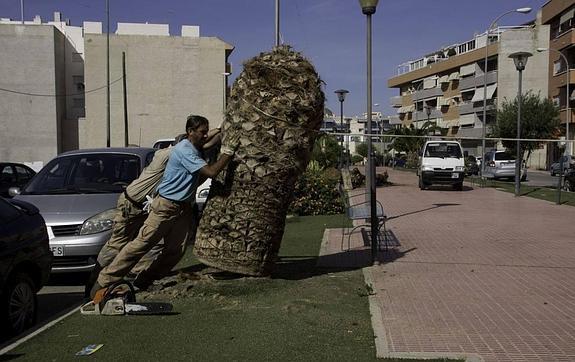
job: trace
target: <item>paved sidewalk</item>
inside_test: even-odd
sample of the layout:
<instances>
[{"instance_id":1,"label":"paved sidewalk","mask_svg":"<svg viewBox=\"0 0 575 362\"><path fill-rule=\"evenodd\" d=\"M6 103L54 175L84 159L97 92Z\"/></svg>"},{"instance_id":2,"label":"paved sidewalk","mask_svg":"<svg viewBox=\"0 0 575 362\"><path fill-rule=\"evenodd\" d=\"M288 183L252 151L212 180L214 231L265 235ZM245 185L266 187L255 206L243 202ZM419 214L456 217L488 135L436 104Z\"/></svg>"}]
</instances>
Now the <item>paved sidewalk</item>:
<instances>
[{"instance_id":1,"label":"paved sidewalk","mask_svg":"<svg viewBox=\"0 0 575 362\"><path fill-rule=\"evenodd\" d=\"M377 189L377 199L382 202L389 217L388 226L402 245L396 253L387 254L385 264L364 269L367 283L372 283L375 294L371 299L371 309L379 357L463 356L488 361L575 361L575 208L525 197L516 198L511 194L488 188L483 189L466 186L463 192L452 191L449 187L439 187L424 191L418 190L416 174L388 169L390 180L396 185ZM326 235L322 255L341 252L341 231L330 230ZM365 256L359 236L353 235L351 255L365 263Z\"/></svg>"}]
</instances>

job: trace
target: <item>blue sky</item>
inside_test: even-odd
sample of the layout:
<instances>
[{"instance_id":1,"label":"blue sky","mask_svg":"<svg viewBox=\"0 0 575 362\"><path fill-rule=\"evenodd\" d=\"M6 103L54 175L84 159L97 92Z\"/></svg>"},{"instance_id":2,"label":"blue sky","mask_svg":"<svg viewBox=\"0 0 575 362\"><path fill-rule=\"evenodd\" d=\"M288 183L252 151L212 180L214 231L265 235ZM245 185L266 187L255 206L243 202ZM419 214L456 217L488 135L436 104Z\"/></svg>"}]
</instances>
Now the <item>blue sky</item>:
<instances>
[{"instance_id":1,"label":"blue sky","mask_svg":"<svg viewBox=\"0 0 575 362\"><path fill-rule=\"evenodd\" d=\"M389 98L398 94L397 90L387 88L387 79L396 74L398 64L417 58L448 45L472 39L474 33L482 33L496 17L509 10L522 7L533 7L531 14L510 14L501 19L499 25L517 25L532 20L546 0L381 0L373 17L373 102L380 105L374 108L388 114L396 113L389 105ZM362 114L366 109L366 80L365 19L357 0L281 0L281 32L284 43L291 45L311 60L325 83L327 106L339 114L339 103L333 91L342 88L351 91L344 104L346 116ZM169 23L171 34L179 34L181 25L200 25L201 36L216 36L236 47L230 58L234 71L231 81L240 73L242 62L273 46L275 37L274 32L275 0L110 0L111 31L115 31L116 22ZM25 0L25 19L30 20L37 14L45 21L52 20L54 11L61 11L64 18L69 18L72 25L81 25L83 21L105 21L105 0ZM20 18L20 0L0 0L0 17Z\"/></svg>"}]
</instances>

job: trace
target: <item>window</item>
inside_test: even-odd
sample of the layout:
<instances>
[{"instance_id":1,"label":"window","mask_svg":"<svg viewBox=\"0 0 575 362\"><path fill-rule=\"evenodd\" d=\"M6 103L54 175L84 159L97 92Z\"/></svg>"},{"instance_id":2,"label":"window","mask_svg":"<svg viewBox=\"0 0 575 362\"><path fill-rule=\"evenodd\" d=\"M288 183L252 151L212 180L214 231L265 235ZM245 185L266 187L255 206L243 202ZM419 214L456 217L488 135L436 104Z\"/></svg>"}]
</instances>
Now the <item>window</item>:
<instances>
[{"instance_id":1,"label":"window","mask_svg":"<svg viewBox=\"0 0 575 362\"><path fill-rule=\"evenodd\" d=\"M0 173L0 183L8 185L12 184L16 182L16 176L13 169L10 165L5 165L2 169Z\"/></svg>"},{"instance_id":2,"label":"window","mask_svg":"<svg viewBox=\"0 0 575 362\"><path fill-rule=\"evenodd\" d=\"M562 68L562 63L559 59L558 61L555 61L553 65L553 75L555 75L561 72L563 67Z\"/></svg>"},{"instance_id":3,"label":"window","mask_svg":"<svg viewBox=\"0 0 575 362\"><path fill-rule=\"evenodd\" d=\"M20 181L26 182L31 179L33 175L30 171L23 167L16 165L15 166L16 172Z\"/></svg>"},{"instance_id":4,"label":"window","mask_svg":"<svg viewBox=\"0 0 575 362\"><path fill-rule=\"evenodd\" d=\"M553 104L557 107L560 107L560 99L557 95L556 97L553 97L552 102L553 100Z\"/></svg>"},{"instance_id":5,"label":"window","mask_svg":"<svg viewBox=\"0 0 575 362\"><path fill-rule=\"evenodd\" d=\"M55 194L100 193L104 192L119 193L140 174L140 158L132 155L108 153L96 153L94 154L85 154L73 155L56 158L44 167L33 179L23 192L25 194Z\"/></svg>"}]
</instances>

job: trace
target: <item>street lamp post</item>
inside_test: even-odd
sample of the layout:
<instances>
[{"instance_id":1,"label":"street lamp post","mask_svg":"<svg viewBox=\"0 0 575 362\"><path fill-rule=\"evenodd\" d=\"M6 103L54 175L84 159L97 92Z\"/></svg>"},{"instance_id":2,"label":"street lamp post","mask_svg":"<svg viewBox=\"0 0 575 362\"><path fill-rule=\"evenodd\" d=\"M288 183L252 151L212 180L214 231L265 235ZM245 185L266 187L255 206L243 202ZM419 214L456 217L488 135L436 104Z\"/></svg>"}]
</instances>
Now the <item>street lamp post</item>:
<instances>
[{"instance_id":1,"label":"street lamp post","mask_svg":"<svg viewBox=\"0 0 575 362\"><path fill-rule=\"evenodd\" d=\"M372 152L372 100L372 41L371 37L372 33L371 17L376 11L378 0L358 0L362 9L362 13L366 16L367 22L367 37L366 41L367 45L367 118L368 148L368 156L367 169L370 200L371 248L372 263L377 264L378 237L377 239L378 225L376 199L375 176L375 167Z\"/></svg>"},{"instance_id":2,"label":"street lamp post","mask_svg":"<svg viewBox=\"0 0 575 362\"><path fill-rule=\"evenodd\" d=\"M551 51L557 52L566 64L566 129L565 144L566 146L564 152L565 155L571 155L570 149L569 134L569 124L571 120L570 99L570 68L568 60L564 54L557 50L549 48L538 48L537 50L538 52ZM563 168L562 159L560 159L560 172L558 180L558 184L557 199L556 203L559 204L561 203L561 191L563 175Z\"/></svg>"},{"instance_id":3,"label":"street lamp post","mask_svg":"<svg viewBox=\"0 0 575 362\"><path fill-rule=\"evenodd\" d=\"M486 35L485 54L484 61L483 90L483 108L482 131L482 145L481 154L482 160L485 153L486 124L487 124L486 114L487 100L487 72L488 54L489 36L490 32L497 22L498 20L507 15L513 13L520 13L525 14L530 13L532 9L529 7L525 7L512 10L504 13L499 16L492 22L487 30ZM483 178L485 164L484 166L485 162L481 162L481 174Z\"/></svg>"},{"instance_id":4,"label":"street lamp post","mask_svg":"<svg viewBox=\"0 0 575 362\"><path fill-rule=\"evenodd\" d=\"M343 126L343 104L345 100L346 94L350 93L349 92L349 91L344 89L340 89L333 92L337 94L339 102L340 102L340 132L343 132L344 127ZM343 154L343 137L345 136L341 136L340 142L341 148L341 153L339 154ZM344 162L343 157L342 157L340 161L340 167L344 168L342 167L348 162Z\"/></svg>"},{"instance_id":5,"label":"street lamp post","mask_svg":"<svg viewBox=\"0 0 575 362\"><path fill-rule=\"evenodd\" d=\"M515 171L515 196L519 196L520 190L520 186L522 159L521 144L520 140L521 136L521 114L522 92L522 73L525 68L528 58L533 55L528 52L516 52L509 55L509 58L512 58L515 64L515 66L518 72L518 90L517 101L518 105L517 112L517 137L516 144L517 152L516 150Z\"/></svg>"}]
</instances>

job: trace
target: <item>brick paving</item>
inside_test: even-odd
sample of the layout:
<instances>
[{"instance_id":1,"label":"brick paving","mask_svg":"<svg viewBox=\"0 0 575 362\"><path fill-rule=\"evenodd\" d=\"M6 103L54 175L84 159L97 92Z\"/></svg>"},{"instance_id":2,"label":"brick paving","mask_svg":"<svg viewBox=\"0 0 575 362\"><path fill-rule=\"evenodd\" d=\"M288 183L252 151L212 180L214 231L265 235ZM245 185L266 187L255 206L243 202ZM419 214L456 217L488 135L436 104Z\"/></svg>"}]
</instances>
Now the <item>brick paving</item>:
<instances>
[{"instance_id":1,"label":"brick paving","mask_svg":"<svg viewBox=\"0 0 575 362\"><path fill-rule=\"evenodd\" d=\"M474 188L467 184L463 192L453 191L448 187L439 187L424 191L418 190L416 175L408 172L388 170L394 186L377 189L377 199L382 202L389 217L388 226L402 245L396 253L388 253L383 265L366 268L376 293L371 299L375 334L379 337L378 356L477 356L486 361L575 361L575 208L526 197L515 198L512 194L488 188ZM352 239L352 251L341 254L341 230L330 230L326 235L322 255L338 253L339 260L344 260L347 253L365 265L367 252L356 235Z\"/></svg>"}]
</instances>

